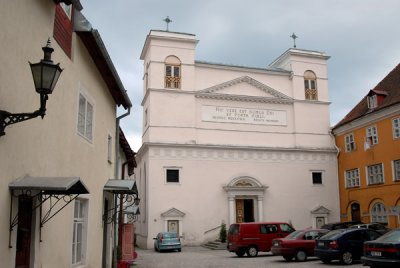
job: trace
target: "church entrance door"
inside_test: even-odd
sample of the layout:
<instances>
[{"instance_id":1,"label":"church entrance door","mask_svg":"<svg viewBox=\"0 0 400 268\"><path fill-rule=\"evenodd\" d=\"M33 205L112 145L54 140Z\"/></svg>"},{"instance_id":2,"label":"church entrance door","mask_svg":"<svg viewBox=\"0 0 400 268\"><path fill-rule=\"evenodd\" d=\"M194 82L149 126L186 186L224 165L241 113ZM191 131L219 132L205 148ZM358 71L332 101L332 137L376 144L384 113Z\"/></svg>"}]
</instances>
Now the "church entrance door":
<instances>
[{"instance_id":1,"label":"church entrance door","mask_svg":"<svg viewBox=\"0 0 400 268\"><path fill-rule=\"evenodd\" d=\"M254 222L254 200L252 199L236 199L236 221L237 223L246 222Z\"/></svg>"}]
</instances>

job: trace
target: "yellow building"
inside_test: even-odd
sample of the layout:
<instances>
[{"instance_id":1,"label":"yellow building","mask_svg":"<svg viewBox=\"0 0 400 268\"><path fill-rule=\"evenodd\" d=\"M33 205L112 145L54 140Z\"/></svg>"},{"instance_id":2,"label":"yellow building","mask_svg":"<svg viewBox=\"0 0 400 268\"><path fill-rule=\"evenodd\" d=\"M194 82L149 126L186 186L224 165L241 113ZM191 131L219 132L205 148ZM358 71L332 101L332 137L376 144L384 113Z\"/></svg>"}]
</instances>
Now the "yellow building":
<instances>
[{"instance_id":1,"label":"yellow building","mask_svg":"<svg viewBox=\"0 0 400 268\"><path fill-rule=\"evenodd\" d=\"M341 221L354 220L360 220L366 223L373 222L383 223L392 228L399 227L400 222L400 105L400 63L348 113L333 129L337 145L339 149L338 166Z\"/></svg>"}]
</instances>

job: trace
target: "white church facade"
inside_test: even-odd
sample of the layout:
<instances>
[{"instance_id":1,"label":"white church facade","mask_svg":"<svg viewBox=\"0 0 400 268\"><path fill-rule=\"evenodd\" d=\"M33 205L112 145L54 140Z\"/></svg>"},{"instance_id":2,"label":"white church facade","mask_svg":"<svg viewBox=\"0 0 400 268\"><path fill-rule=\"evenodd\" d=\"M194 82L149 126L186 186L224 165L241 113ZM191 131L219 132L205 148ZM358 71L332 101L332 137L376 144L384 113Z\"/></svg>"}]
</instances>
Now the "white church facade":
<instances>
[{"instance_id":1,"label":"white church facade","mask_svg":"<svg viewBox=\"0 0 400 268\"><path fill-rule=\"evenodd\" d=\"M183 245L198 245L217 238L222 223L261 221L283 221L291 223L296 229L319 226L324 223L339 220L339 203L336 149L330 131L329 99L327 65L328 56L324 53L293 48L287 50L266 68L256 68L209 63L195 60L197 38L191 34L151 30L146 39L141 56L144 62L143 127L142 145L137 155L136 181L141 195L140 209L141 214L136 224L136 239L139 246L145 248L153 247L153 238L159 231L175 231L181 234Z\"/></svg>"}]
</instances>

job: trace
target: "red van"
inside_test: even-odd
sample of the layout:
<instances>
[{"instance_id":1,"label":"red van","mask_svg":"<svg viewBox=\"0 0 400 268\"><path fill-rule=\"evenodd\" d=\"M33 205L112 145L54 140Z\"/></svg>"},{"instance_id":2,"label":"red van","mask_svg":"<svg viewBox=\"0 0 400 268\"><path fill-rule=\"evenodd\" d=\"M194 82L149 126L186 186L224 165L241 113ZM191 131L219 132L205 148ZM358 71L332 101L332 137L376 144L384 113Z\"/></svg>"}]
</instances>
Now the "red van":
<instances>
[{"instance_id":1,"label":"red van","mask_svg":"<svg viewBox=\"0 0 400 268\"><path fill-rule=\"evenodd\" d=\"M252 222L250 223L241 223L231 224L228 233L227 249L228 251L236 253L237 256L242 257L246 252L249 257L256 257L258 254L258 252L267 252L271 250L272 243L272 239L286 237L287 235L295 230L290 224L283 222Z\"/></svg>"}]
</instances>

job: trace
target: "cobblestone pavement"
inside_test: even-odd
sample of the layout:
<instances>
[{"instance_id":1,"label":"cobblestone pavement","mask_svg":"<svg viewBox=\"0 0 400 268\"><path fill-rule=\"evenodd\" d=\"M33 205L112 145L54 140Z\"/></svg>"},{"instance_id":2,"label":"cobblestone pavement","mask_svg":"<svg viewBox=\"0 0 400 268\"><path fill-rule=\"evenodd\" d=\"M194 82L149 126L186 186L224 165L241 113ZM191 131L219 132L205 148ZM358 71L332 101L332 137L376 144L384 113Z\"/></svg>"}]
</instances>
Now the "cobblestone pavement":
<instances>
[{"instance_id":1,"label":"cobblestone pavement","mask_svg":"<svg viewBox=\"0 0 400 268\"><path fill-rule=\"evenodd\" d=\"M259 253L259 256L255 258L247 258L249 257L238 258L236 255L225 250L212 250L201 247L183 247L181 252L164 252L160 253L150 250L136 249L138 254L138 258L136 262L135 268L195 268L199 267L204 268L255 268L264 267L273 268L277 267L308 268L312 268L323 267L327 268L338 267L344 267L337 262L333 262L330 264L324 264L316 258L311 258L305 262L285 262L282 257L274 256L270 253ZM345 267L353 268L365 267L359 262Z\"/></svg>"}]
</instances>

